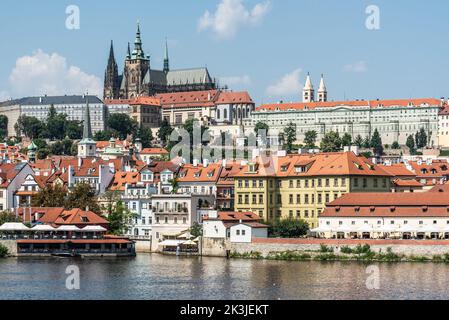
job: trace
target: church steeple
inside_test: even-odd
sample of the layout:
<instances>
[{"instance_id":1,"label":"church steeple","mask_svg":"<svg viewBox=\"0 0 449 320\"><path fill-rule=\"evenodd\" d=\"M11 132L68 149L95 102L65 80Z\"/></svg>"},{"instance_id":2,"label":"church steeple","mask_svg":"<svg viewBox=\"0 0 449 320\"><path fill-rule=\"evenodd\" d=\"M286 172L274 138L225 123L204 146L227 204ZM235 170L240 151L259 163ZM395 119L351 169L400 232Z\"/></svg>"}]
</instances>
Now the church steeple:
<instances>
[{"instance_id":1,"label":"church steeple","mask_svg":"<svg viewBox=\"0 0 449 320\"><path fill-rule=\"evenodd\" d=\"M305 103L314 102L315 100L314 90L310 76L310 72L309 74L308 72L305 85L303 91L303 102Z\"/></svg>"},{"instance_id":2,"label":"church steeple","mask_svg":"<svg viewBox=\"0 0 449 320\"><path fill-rule=\"evenodd\" d=\"M166 38L165 45L165 51L164 64L164 68L163 70L166 75L168 73L170 69L169 65L169 61L168 44L167 40Z\"/></svg>"},{"instance_id":3,"label":"church steeple","mask_svg":"<svg viewBox=\"0 0 449 320\"><path fill-rule=\"evenodd\" d=\"M127 54L126 59L129 60L131 59L131 53L130 44L128 41Z\"/></svg>"},{"instance_id":4,"label":"church steeple","mask_svg":"<svg viewBox=\"0 0 449 320\"><path fill-rule=\"evenodd\" d=\"M107 67L105 72L104 87L104 93L103 95L104 99L114 99L118 98L119 94L119 82L118 67L115 58L113 45L113 41L111 40L110 50L109 55Z\"/></svg>"},{"instance_id":5,"label":"church steeple","mask_svg":"<svg viewBox=\"0 0 449 320\"><path fill-rule=\"evenodd\" d=\"M145 54L142 48L142 44L140 27L140 23L138 21L137 25L137 29L136 36L134 43L134 49L132 53L132 58L135 59L141 59L145 60L146 58Z\"/></svg>"},{"instance_id":6,"label":"church steeple","mask_svg":"<svg viewBox=\"0 0 449 320\"><path fill-rule=\"evenodd\" d=\"M327 89L324 80L324 76L322 73L321 78L320 85L318 91L318 102L326 102L327 100Z\"/></svg>"},{"instance_id":7,"label":"church steeple","mask_svg":"<svg viewBox=\"0 0 449 320\"><path fill-rule=\"evenodd\" d=\"M78 144L78 157L84 158L89 157L96 157L96 142L92 138L91 120L90 115L89 101L88 100L90 96L86 95L86 105L83 116L84 120L83 127L83 138Z\"/></svg>"}]
</instances>

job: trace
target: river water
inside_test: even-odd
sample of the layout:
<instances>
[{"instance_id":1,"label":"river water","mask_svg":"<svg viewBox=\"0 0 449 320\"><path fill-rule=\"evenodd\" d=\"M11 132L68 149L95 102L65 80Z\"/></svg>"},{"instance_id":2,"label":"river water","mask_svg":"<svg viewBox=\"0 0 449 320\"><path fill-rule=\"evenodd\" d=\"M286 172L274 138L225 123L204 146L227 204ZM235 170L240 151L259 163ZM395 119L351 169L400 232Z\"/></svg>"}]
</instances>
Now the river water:
<instances>
[{"instance_id":1,"label":"river water","mask_svg":"<svg viewBox=\"0 0 449 320\"><path fill-rule=\"evenodd\" d=\"M153 300L194 299L261 300L345 299L449 299L449 265L429 263L395 263L367 264L355 262L296 262L249 260L229 260L218 258L183 258L144 254L131 259L86 259L34 258L0 259L0 299L12 299L16 300L35 299L51 300L56 299L149 299ZM70 290L66 289L66 268L73 265L79 268L80 290ZM369 277L374 277L379 270L378 289L369 290L366 284Z\"/></svg>"}]
</instances>

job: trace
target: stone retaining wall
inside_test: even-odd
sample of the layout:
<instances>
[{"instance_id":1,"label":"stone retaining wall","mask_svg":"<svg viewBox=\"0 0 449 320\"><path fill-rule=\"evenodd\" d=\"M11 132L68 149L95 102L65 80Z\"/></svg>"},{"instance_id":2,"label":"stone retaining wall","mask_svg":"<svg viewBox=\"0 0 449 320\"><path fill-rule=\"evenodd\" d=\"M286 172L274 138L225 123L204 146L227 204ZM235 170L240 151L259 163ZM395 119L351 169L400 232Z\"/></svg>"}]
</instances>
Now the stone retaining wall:
<instances>
[{"instance_id":1,"label":"stone retaining wall","mask_svg":"<svg viewBox=\"0 0 449 320\"><path fill-rule=\"evenodd\" d=\"M17 242L14 240L0 240L0 244L5 246L8 250L10 256L17 256Z\"/></svg>"}]
</instances>

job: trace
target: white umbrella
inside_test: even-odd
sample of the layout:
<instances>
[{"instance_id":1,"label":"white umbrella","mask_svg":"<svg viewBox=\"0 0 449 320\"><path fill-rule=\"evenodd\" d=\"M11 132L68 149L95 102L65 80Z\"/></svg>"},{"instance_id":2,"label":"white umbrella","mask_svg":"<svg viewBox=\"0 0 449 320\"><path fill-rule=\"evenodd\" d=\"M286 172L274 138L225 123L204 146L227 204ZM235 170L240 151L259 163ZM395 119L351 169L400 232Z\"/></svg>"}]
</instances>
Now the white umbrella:
<instances>
[{"instance_id":1,"label":"white umbrella","mask_svg":"<svg viewBox=\"0 0 449 320\"><path fill-rule=\"evenodd\" d=\"M0 227L0 231L28 231L31 229L21 223L5 223Z\"/></svg>"},{"instance_id":2,"label":"white umbrella","mask_svg":"<svg viewBox=\"0 0 449 320\"><path fill-rule=\"evenodd\" d=\"M418 228L406 225L404 225L396 231L399 231L397 232L404 233L409 233L416 232Z\"/></svg>"},{"instance_id":3,"label":"white umbrella","mask_svg":"<svg viewBox=\"0 0 449 320\"><path fill-rule=\"evenodd\" d=\"M87 226L82 229L81 230L81 231L86 232L106 232L107 230L107 229L101 226L97 226L97 225L95 226Z\"/></svg>"},{"instance_id":4,"label":"white umbrella","mask_svg":"<svg viewBox=\"0 0 449 320\"><path fill-rule=\"evenodd\" d=\"M336 228L331 228L331 231L336 232L355 232L354 229L351 228L347 226L341 225Z\"/></svg>"},{"instance_id":5,"label":"white umbrella","mask_svg":"<svg viewBox=\"0 0 449 320\"><path fill-rule=\"evenodd\" d=\"M429 225L431 226L424 226L420 228L418 232L431 233L437 233L441 232L441 229L438 227L434 225Z\"/></svg>"},{"instance_id":6,"label":"white umbrella","mask_svg":"<svg viewBox=\"0 0 449 320\"><path fill-rule=\"evenodd\" d=\"M56 231L65 231L70 232L77 231L81 231L81 229L76 226L72 225L62 225L64 226L60 226Z\"/></svg>"},{"instance_id":7,"label":"white umbrella","mask_svg":"<svg viewBox=\"0 0 449 320\"><path fill-rule=\"evenodd\" d=\"M379 227L374 229L374 232L391 233L397 232L397 229L393 226L385 225L383 225Z\"/></svg>"},{"instance_id":8,"label":"white umbrella","mask_svg":"<svg viewBox=\"0 0 449 320\"><path fill-rule=\"evenodd\" d=\"M373 227L370 225L364 225L360 227L355 230L357 232L366 233L373 232Z\"/></svg>"},{"instance_id":9,"label":"white umbrella","mask_svg":"<svg viewBox=\"0 0 449 320\"><path fill-rule=\"evenodd\" d=\"M309 231L316 233L329 232L331 231L330 227L326 226L320 226L316 228Z\"/></svg>"},{"instance_id":10,"label":"white umbrella","mask_svg":"<svg viewBox=\"0 0 449 320\"><path fill-rule=\"evenodd\" d=\"M57 229L55 228L50 225L37 225L35 226L30 230L34 231L38 231L47 232L54 231Z\"/></svg>"}]
</instances>

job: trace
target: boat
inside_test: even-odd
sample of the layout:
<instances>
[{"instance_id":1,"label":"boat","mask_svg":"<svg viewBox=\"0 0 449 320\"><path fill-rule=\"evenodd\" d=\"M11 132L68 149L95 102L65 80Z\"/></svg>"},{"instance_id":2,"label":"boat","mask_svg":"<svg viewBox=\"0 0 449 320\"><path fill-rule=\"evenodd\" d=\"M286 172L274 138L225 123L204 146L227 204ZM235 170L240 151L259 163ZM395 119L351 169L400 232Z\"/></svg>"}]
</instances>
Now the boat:
<instances>
[{"instance_id":1,"label":"boat","mask_svg":"<svg viewBox=\"0 0 449 320\"><path fill-rule=\"evenodd\" d=\"M71 253L55 253L51 254L51 256L63 258L81 258L81 254L73 252Z\"/></svg>"}]
</instances>

